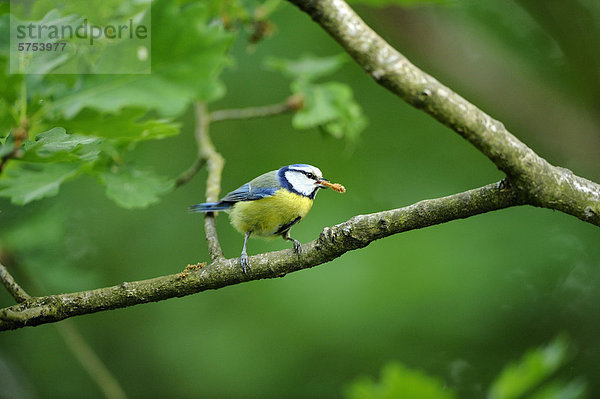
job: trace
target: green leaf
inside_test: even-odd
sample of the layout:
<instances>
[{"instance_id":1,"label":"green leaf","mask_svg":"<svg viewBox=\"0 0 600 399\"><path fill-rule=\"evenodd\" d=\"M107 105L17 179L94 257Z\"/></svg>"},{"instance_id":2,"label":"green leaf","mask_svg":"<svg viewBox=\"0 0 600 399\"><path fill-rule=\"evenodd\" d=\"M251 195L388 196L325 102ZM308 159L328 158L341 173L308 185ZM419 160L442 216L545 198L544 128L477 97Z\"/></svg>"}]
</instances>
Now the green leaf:
<instances>
[{"instance_id":1,"label":"green leaf","mask_svg":"<svg viewBox=\"0 0 600 399\"><path fill-rule=\"evenodd\" d=\"M0 158L2 158L9 154L13 151L14 147L14 144L12 143L7 143L9 144L4 144L0 145Z\"/></svg>"},{"instance_id":2,"label":"green leaf","mask_svg":"<svg viewBox=\"0 0 600 399\"><path fill-rule=\"evenodd\" d=\"M73 164L38 164L18 163L16 167L7 168L0 179L0 196L10 198L12 203L19 205L24 205L33 201L56 195L58 193L60 185L67 180L77 175L79 170L79 165Z\"/></svg>"},{"instance_id":3,"label":"green leaf","mask_svg":"<svg viewBox=\"0 0 600 399\"><path fill-rule=\"evenodd\" d=\"M68 0L37 0L19 7L15 1L11 10L14 22L11 39L11 69L12 73L100 74L149 73L151 62L147 51L151 46L151 38L147 31L149 27L150 0L87 0L83 2L75 2ZM34 42L44 45L46 51L19 51L16 45L17 41L28 43ZM17 25L34 28L33 30L17 30ZM113 40L102 33L117 32ZM51 44L56 44L58 50L47 51ZM122 34L120 29L127 26L127 34ZM138 30L143 24L142 33L137 35Z\"/></svg>"},{"instance_id":4,"label":"green leaf","mask_svg":"<svg viewBox=\"0 0 600 399\"><path fill-rule=\"evenodd\" d=\"M64 119L57 122L63 126L68 130L80 134L127 141L134 141L154 139L161 139L179 134L180 128L180 124L171 122L165 119L141 119L148 113L144 110L139 108L124 108L113 114L111 113L99 112L93 109L85 108L72 119Z\"/></svg>"},{"instance_id":5,"label":"green leaf","mask_svg":"<svg viewBox=\"0 0 600 399\"><path fill-rule=\"evenodd\" d=\"M100 145L103 141L97 138L74 134L67 134L64 128L60 127L56 127L48 131L37 135L35 141L26 141L23 146L24 153L21 159L30 162L70 162L83 161L88 162L96 160L100 153Z\"/></svg>"},{"instance_id":6,"label":"green leaf","mask_svg":"<svg viewBox=\"0 0 600 399\"><path fill-rule=\"evenodd\" d=\"M71 46L66 46L64 51L43 51L27 52L19 51L14 43L10 50L10 67L12 73L35 74L45 74L57 69L70 61L75 62L79 57L75 48ZM84 20L76 15L62 16L58 10L50 10L41 20L35 21L30 21L22 20L12 15L10 23L14 28L19 25L26 26L33 23L36 26L68 26L74 29ZM43 30L39 37L34 40L38 43L54 43L58 41L49 37L48 30ZM16 31L10 31L14 35L12 40L17 40Z\"/></svg>"},{"instance_id":7,"label":"green leaf","mask_svg":"<svg viewBox=\"0 0 600 399\"><path fill-rule=\"evenodd\" d=\"M528 397L528 399L583 399L587 397L586 392L586 384L580 380L575 380L568 383L557 382L553 382L546 385L533 394Z\"/></svg>"},{"instance_id":8,"label":"green leaf","mask_svg":"<svg viewBox=\"0 0 600 399\"><path fill-rule=\"evenodd\" d=\"M351 384L346 391L346 399L450 399L455 398L454 392L444 388L443 382L418 371L412 370L399 363L390 363L383 368L379 383L368 379L364 379L358 380Z\"/></svg>"},{"instance_id":9,"label":"green leaf","mask_svg":"<svg viewBox=\"0 0 600 399\"><path fill-rule=\"evenodd\" d=\"M46 14L48 10L55 7L60 9L63 14L70 14L83 15L89 18L95 25L104 25L112 23L120 18L130 18L145 10L151 0L88 0L84 2L65 0L60 1L54 0L36 0L27 11L30 18L40 18Z\"/></svg>"},{"instance_id":10,"label":"green leaf","mask_svg":"<svg viewBox=\"0 0 600 399\"><path fill-rule=\"evenodd\" d=\"M7 61L0 57L0 82L3 82L0 85L0 137L6 137L8 134L11 128L18 126L20 123L19 119L22 103L20 98L21 94L21 88L23 77L22 75L9 75L7 69Z\"/></svg>"},{"instance_id":11,"label":"green leaf","mask_svg":"<svg viewBox=\"0 0 600 399\"><path fill-rule=\"evenodd\" d=\"M159 196L165 194L173 189L173 181L156 175L151 172L124 167L116 170L109 170L100 172L98 176L100 180L106 187L106 194L119 205L125 208L143 208L158 202Z\"/></svg>"},{"instance_id":12,"label":"green leaf","mask_svg":"<svg viewBox=\"0 0 600 399\"><path fill-rule=\"evenodd\" d=\"M336 138L345 138L351 141L357 138L367 125L367 120L358 104L354 99L352 91L348 85L337 82L330 82L322 84L312 83L318 78L329 75L337 71L348 58L344 53L336 56L322 57L304 56L294 60L275 58L268 59L266 64L270 69L278 71L293 80L291 86L293 92L301 94L304 99L304 107L293 115L292 124L297 129L321 128L324 132Z\"/></svg>"},{"instance_id":13,"label":"green leaf","mask_svg":"<svg viewBox=\"0 0 600 399\"><path fill-rule=\"evenodd\" d=\"M14 141L9 138L8 139L4 138L0 138L0 142L2 143L0 146L0 158L2 158L6 156L11 153L14 149Z\"/></svg>"},{"instance_id":14,"label":"green leaf","mask_svg":"<svg viewBox=\"0 0 600 399\"><path fill-rule=\"evenodd\" d=\"M310 84L306 85L296 84L292 86L294 92L304 95L304 107L293 116L292 125L298 129L307 129L321 126L325 132L336 138L356 139L367 125L367 120L363 113L361 108L354 100L352 91L349 86L336 82L331 82L318 85Z\"/></svg>"},{"instance_id":15,"label":"green leaf","mask_svg":"<svg viewBox=\"0 0 600 399\"><path fill-rule=\"evenodd\" d=\"M171 0L158 0L152 4L152 73L144 75L83 75L81 81L74 89L57 97L52 108L59 111L67 118L72 118L86 107L101 111L114 113L127 106L154 109L164 116L175 116L181 114L192 100L210 101L223 94L224 89L217 76L227 60L226 52L231 42L232 36L221 27L210 23L211 16L202 2L198 2L181 7Z\"/></svg>"},{"instance_id":16,"label":"green leaf","mask_svg":"<svg viewBox=\"0 0 600 399\"><path fill-rule=\"evenodd\" d=\"M10 14L4 14L0 13L0 56L4 57L8 57L9 53L10 39Z\"/></svg>"},{"instance_id":17,"label":"green leaf","mask_svg":"<svg viewBox=\"0 0 600 399\"><path fill-rule=\"evenodd\" d=\"M295 60L285 59L272 57L267 59L265 64L269 69L280 72L289 78L305 82L313 81L324 76L330 75L339 70L348 59L348 55L343 54L326 57L316 57L309 55L305 55Z\"/></svg>"},{"instance_id":18,"label":"green leaf","mask_svg":"<svg viewBox=\"0 0 600 399\"><path fill-rule=\"evenodd\" d=\"M536 388L556 371L565 362L568 352L568 343L565 338L559 337L545 347L535 349L528 352L517 362L506 367L497 378L492 385L489 394L489 399L515 399L520 398L526 393Z\"/></svg>"}]
</instances>

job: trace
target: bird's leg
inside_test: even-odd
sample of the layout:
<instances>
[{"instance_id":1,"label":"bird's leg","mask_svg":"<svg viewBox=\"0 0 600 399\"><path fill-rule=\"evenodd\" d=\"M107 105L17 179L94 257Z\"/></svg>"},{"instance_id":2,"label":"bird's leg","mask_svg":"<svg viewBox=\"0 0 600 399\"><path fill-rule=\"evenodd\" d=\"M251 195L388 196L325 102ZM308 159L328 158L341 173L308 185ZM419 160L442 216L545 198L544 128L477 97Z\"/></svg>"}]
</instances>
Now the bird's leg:
<instances>
[{"instance_id":1,"label":"bird's leg","mask_svg":"<svg viewBox=\"0 0 600 399\"><path fill-rule=\"evenodd\" d=\"M246 250L247 241L251 233L250 232L246 232L244 236L244 242L242 252L241 251L240 263L242 267L244 275L245 274L247 274L247 269L249 268L249 264L248 257Z\"/></svg>"},{"instance_id":2,"label":"bird's leg","mask_svg":"<svg viewBox=\"0 0 600 399\"><path fill-rule=\"evenodd\" d=\"M285 240L292 241L294 245L294 250L299 257L301 253L301 243L293 238L290 237L290 232L288 229L283 235L283 237Z\"/></svg>"}]
</instances>

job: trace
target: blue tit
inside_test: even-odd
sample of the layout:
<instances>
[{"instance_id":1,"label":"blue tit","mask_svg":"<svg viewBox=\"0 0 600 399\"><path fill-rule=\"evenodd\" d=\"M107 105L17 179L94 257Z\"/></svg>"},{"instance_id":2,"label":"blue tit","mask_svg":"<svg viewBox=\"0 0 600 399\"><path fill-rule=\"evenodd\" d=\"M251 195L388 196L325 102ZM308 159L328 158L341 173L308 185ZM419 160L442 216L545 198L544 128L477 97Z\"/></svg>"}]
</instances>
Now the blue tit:
<instances>
[{"instance_id":1,"label":"blue tit","mask_svg":"<svg viewBox=\"0 0 600 399\"><path fill-rule=\"evenodd\" d=\"M248 256L246 250L247 241L251 235L264 237L281 236L286 240L292 241L296 252L300 253L301 243L290 236L290 228L304 218L312 207L313 201L319 189L330 187L339 192L345 192L343 186L331 183L322 177L322 172L316 167L305 164L294 164L282 167L278 170L271 171L259 176L235 190L229 193L218 202L214 203L203 203L191 206L190 211L204 213L223 210L229 213L230 221L234 228L244 235L244 242L241 257L241 264L243 271L247 273L248 263Z\"/></svg>"}]
</instances>

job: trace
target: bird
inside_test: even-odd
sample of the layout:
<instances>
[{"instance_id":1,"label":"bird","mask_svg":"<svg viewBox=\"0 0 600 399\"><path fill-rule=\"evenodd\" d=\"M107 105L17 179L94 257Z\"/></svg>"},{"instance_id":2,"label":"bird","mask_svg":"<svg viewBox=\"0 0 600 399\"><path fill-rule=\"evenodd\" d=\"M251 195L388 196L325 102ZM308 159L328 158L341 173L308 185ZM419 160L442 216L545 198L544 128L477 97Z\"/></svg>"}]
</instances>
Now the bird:
<instances>
[{"instance_id":1,"label":"bird","mask_svg":"<svg viewBox=\"0 0 600 399\"><path fill-rule=\"evenodd\" d=\"M293 242L293 249L299 256L301 252L301 243L290 236L290 229L307 215L311 208L316 195L319 190L329 187L338 192L345 192L345 188L337 183L331 183L323 177L321 170L314 166L306 164L291 164L263 174L225 195L220 201L196 204L189 207L189 211L204 213L219 211L226 211L229 215L230 221L234 228L245 236L240 259L241 268L246 275L249 267L248 255L246 250L248 238L252 236L269 237L280 236L284 239Z\"/></svg>"}]
</instances>

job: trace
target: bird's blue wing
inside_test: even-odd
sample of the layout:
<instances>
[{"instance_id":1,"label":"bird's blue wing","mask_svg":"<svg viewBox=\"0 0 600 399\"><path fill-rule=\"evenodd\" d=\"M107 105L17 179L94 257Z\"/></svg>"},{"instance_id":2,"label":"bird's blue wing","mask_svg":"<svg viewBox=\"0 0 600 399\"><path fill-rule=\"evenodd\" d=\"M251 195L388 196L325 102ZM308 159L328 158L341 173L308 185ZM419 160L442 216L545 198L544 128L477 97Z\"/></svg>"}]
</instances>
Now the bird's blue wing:
<instances>
[{"instance_id":1,"label":"bird's blue wing","mask_svg":"<svg viewBox=\"0 0 600 399\"><path fill-rule=\"evenodd\" d=\"M229 202L233 203L243 201L249 201L258 200L264 198L269 197L274 195L278 188L276 187L252 187L251 183L247 183L231 192L221 199L220 203Z\"/></svg>"}]
</instances>

